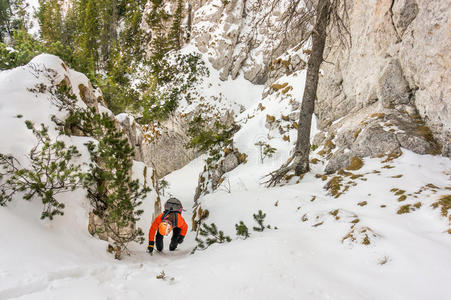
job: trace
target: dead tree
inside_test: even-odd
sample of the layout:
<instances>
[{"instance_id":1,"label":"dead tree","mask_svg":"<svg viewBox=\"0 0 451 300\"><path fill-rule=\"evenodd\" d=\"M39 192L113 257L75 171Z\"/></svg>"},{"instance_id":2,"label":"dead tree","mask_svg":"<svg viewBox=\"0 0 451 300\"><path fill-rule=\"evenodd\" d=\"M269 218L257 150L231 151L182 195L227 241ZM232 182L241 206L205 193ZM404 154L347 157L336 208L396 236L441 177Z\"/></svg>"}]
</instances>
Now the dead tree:
<instances>
[{"instance_id":1,"label":"dead tree","mask_svg":"<svg viewBox=\"0 0 451 300\"><path fill-rule=\"evenodd\" d=\"M269 179L265 183L269 186L275 186L282 180L287 173L294 170L296 176L309 172L310 135L312 115L314 111L319 75L320 66L324 59L323 57L326 39L333 32L338 35L340 42L346 46L346 35L350 36L344 21L347 17L347 13L346 0L318 0L315 13L316 20L312 32L312 50L308 62L306 80L301 108L296 145L293 154L287 162L278 169L268 174Z\"/></svg>"}]
</instances>

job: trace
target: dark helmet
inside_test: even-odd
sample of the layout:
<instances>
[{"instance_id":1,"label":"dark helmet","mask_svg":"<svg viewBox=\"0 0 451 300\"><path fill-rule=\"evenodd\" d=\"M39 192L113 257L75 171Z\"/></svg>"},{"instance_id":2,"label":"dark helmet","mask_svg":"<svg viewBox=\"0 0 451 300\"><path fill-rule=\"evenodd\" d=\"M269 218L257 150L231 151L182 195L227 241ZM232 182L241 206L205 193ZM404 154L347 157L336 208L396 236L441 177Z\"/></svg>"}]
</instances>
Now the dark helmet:
<instances>
[{"instance_id":1,"label":"dark helmet","mask_svg":"<svg viewBox=\"0 0 451 300\"><path fill-rule=\"evenodd\" d=\"M171 198L167 200L164 206L164 210L167 211L177 211L181 213L183 208L183 207L181 203L178 199L174 198Z\"/></svg>"}]
</instances>

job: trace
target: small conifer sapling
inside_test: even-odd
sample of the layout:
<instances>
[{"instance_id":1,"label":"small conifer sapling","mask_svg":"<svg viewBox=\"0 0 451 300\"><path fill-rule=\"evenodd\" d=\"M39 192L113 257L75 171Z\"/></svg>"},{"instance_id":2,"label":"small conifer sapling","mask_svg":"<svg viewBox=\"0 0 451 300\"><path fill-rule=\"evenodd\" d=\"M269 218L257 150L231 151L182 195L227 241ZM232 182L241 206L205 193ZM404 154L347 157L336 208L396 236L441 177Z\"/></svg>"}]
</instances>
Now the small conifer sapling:
<instances>
[{"instance_id":1,"label":"small conifer sapling","mask_svg":"<svg viewBox=\"0 0 451 300\"><path fill-rule=\"evenodd\" d=\"M203 223L198 232L199 236L195 239L198 244L191 253L193 254L196 250L204 250L213 244L217 243L221 243L230 242L231 240L230 236L225 236L223 231L217 229L216 225L213 222L209 225Z\"/></svg>"},{"instance_id":2,"label":"small conifer sapling","mask_svg":"<svg viewBox=\"0 0 451 300\"><path fill-rule=\"evenodd\" d=\"M265 158L270 157L272 157L275 152L276 152L276 148L274 148L270 145L269 144L262 141L260 141L254 144L258 147L259 147L260 156L260 160L263 165L263 163Z\"/></svg>"},{"instance_id":3,"label":"small conifer sapling","mask_svg":"<svg viewBox=\"0 0 451 300\"><path fill-rule=\"evenodd\" d=\"M239 224L235 224L236 231L236 235L239 237L243 237L243 239L247 239L250 235L248 229L248 227L244 224L243 220L242 222L241 220Z\"/></svg>"},{"instance_id":4,"label":"small conifer sapling","mask_svg":"<svg viewBox=\"0 0 451 300\"><path fill-rule=\"evenodd\" d=\"M264 222L265 216L266 218L266 213L264 213L260 210L259 209L258 214L253 214L254 220L257 222L258 226L254 226L253 229L255 231L261 232L264 231L265 227Z\"/></svg>"}]
</instances>

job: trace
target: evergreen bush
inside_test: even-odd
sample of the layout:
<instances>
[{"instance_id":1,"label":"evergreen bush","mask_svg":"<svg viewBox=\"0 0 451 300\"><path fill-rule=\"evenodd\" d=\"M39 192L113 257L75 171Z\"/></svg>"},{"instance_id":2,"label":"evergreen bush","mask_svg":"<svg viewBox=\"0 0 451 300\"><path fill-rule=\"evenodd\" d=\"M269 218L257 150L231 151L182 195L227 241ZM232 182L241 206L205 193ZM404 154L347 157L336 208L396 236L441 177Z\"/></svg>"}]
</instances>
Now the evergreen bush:
<instances>
[{"instance_id":1,"label":"evergreen bush","mask_svg":"<svg viewBox=\"0 0 451 300\"><path fill-rule=\"evenodd\" d=\"M142 113L142 117L139 122L145 124L155 120L158 121L167 119L170 114L178 107L179 102L183 99L190 103L194 86L203 76L207 76L209 72L199 54L181 54L173 52L173 53L154 61L151 60L149 64L150 69L145 77L148 81L143 81L139 88L141 96L136 109Z\"/></svg>"},{"instance_id":2,"label":"evergreen bush","mask_svg":"<svg viewBox=\"0 0 451 300\"><path fill-rule=\"evenodd\" d=\"M17 30L26 30L29 24L29 14L27 10L28 5L27 1L21 0L0 0L0 42L4 42L13 36L13 32Z\"/></svg>"},{"instance_id":3,"label":"evergreen bush","mask_svg":"<svg viewBox=\"0 0 451 300\"><path fill-rule=\"evenodd\" d=\"M80 165L73 163L73 159L81 155L75 146L66 147L65 142L58 140L52 141L48 135L48 130L42 123L40 129L36 129L30 121L26 121L26 125L33 133L38 141L37 145L31 149L29 156L30 164L30 168L22 168L19 163L14 157L0 154L0 165L3 171L0 174L0 179L6 176L6 181L0 185L0 205L4 206L7 202L11 201L14 194L18 192L23 192L23 198L29 200L35 196L40 198L44 206L41 219L49 218L51 221L55 215L63 215L64 204L56 200L55 196L68 191L73 191L77 188L82 186L82 181L85 176L81 171Z\"/></svg>"},{"instance_id":4,"label":"evergreen bush","mask_svg":"<svg viewBox=\"0 0 451 300\"><path fill-rule=\"evenodd\" d=\"M165 190L167 190L168 189L170 185L168 181L164 179L160 179L162 180L159 180L158 184L159 190L160 190L162 195L164 196L165 194Z\"/></svg>"},{"instance_id":5,"label":"evergreen bush","mask_svg":"<svg viewBox=\"0 0 451 300\"><path fill-rule=\"evenodd\" d=\"M272 157L275 152L276 152L276 148L274 148L267 143L263 142L264 141L260 141L254 144L259 147L260 158L262 165L263 163L265 158L270 157Z\"/></svg>"},{"instance_id":6,"label":"evergreen bush","mask_svg":"<svg viewBox=\"0 0 451 300\"><path fill-rule=\"evenodd\" d=\"M93 208L93 213L103 219L106 230L119 248L121 252L127 249L127 244L132 241L143 242L143 231L139 228L133 229L143 211L139 207L150 188L146 187L141 188L138 180L131 180L132 161L134 153L124 133L106 113L100 114L96 113L94 108L72 111L67 119L65 128L72 128L75 123L84 134L95 138L98 142L91 141L86 144L92 161L89 165L89 170L84 181L84 186L88 193L88 197Z\"/></svg>"},{"instance_id":7,"label":"evergreen bush","mask_svg":"<svg viewBox=\"0 0 451 300\"><path fill-rule=\"evenodd\" d=\"M192 254L198 250L205 250L210 246L216 243L223 243L232 241L230 237L224 235L223 231L218 230L214 222L209 225L203 223L199 230L198 234L202 237L197 236L195 240L199 244L192 250Z\"/></svg>"},{"instance_id":8,"label":"evergreen bush","mask_svg":"<svg viewBox=\"0 0 451 300\"><path fill-rule=\"evenodd\" d=\"M210 129L207 122L201 115L197 115L189 124L188 133L190 140L185 146L187 148L193 148L201 152L208 151L209 156L206 161L208 166L212 166L215 162L219 161L222 156L223 149L227 147L232 147L233 141L233 136L236 131L238 131L239 127L236 123L232 123L229 127L216 120Z\"/></svg>"},{"instance_id":9,"label":"evergreen bush","mask_svg":"<svg viewBox=\"0 0 451 300\"><path fill-rule=\"evenodd\" d=\"M257 214L253 214L253 217L256 222L257 222L258 226L254 226L253 229L255 231L261 232L264 231L265 227L264 222L265 216L266 218L266 213L263 213L260 209ZM269 226L268 228L270 228Z\"/></svg>"},{"instance_id":10,"label":"evergreen bush","mask_svg":"<svg viewBox=\"0 0 451 300\"><path fill-rule=\"evenodd\" d=\"M244 224L243 220L242 222L241 220L239 224L235 224L236 231L236 235L239 237L243 237L243 239L246 239L251 236L250 235L248 229L248 227Z\"/></svg>"},{"instance_id":11,"label":"evergreen bush","mask_svg":"<svg viewBox=\"0 0 451 300\"><path fill-rule=\"evenodd\" d=\"M27 64L30 60L39 54L44 53L49 53L58 56L71 66L74 60L71 50L66 46L65 46L59 41L44 44L35 39L25 31L21 30L18 30L13 33L10 47L3 43L0 43L0 70L4 70L13 68Z\"/></svg>"}]
</instances>

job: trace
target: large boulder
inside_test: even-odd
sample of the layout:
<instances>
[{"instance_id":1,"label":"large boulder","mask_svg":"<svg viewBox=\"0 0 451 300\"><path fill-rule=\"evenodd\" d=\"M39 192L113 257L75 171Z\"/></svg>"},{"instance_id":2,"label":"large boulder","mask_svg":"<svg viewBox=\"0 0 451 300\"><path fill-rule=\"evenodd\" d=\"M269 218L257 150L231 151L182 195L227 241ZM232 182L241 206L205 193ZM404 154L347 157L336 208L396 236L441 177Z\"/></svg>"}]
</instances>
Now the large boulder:
<instances>
[{"instance_id":1,"label":"large boulder","mask_svg":"<svg viewBox=\"0 0 451 300\"><path fill-rule=\"evenodd\" d=\"M382 74L378 81L377 90L377 96L382 105L387 108L392 107L396 105L409 103L410 90L407 82L403 75L401 67L399 62L397 59L393 59L388 62L387 66L383 69Z\"/></svg>"},{"instance_id":2,"label":"large boulder","mask_svg":"<svg viewBox=\"0 0 451 300\"><path fill-rule=\"evenodd\" d=\"M376 108L378 104L374 104L373 106L354 115L347 116L335 124L330 128L336 147L333 152L329 156L325 171L330 174L349 165L351 157L378 157L402 153L402 149L407 149L419 154L440 154L440 148L429 127L422 121L420 116L416 115L410 115L406 112L402 113L395 109L384 109L376 113L371 113L371 108ZM327 141L323 144L323 149L327 149ZM319 134L317 140L320 141Z\"/></svg>"},{"instance_id":3,"label":"large boulder","mask_svg":"<svg viewBox=\"0 0 451 300\"><path fill-rule=\"evenodd\" d=\"M393 152L399 148L399 143L397 139L395 134L389 131L384 130L384 128L378 124L372 124L362 130L353 144L351 149L356 155L361 157L370 156L376 156L382 154L388 154Z\"/></svg>"}]
</instances>

